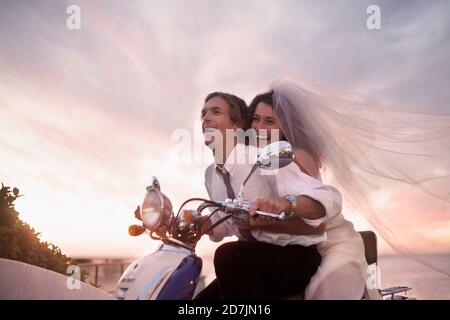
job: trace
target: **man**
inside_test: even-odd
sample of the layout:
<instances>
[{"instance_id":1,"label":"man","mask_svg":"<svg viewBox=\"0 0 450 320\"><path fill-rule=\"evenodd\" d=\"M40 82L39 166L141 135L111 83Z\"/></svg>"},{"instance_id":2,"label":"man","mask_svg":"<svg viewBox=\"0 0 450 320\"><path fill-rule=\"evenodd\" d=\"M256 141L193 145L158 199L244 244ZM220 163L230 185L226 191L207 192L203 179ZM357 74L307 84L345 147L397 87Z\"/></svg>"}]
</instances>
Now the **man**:
<instances>
[{"instance_id":1,"label":"man","mask_svg":"<svg viewBox=\"0 0 450 320\"><path fill-rule=\"evenodd\" d=\"M199 295L197 299L273 299L282 298L302 292L317 269L321 259L315 245L326 239L323 222L326 217L341 211L341 198L339 192L332 187L323 185L318 181L288 166L279 170L278 174L272 175L258 168L247 182L243 194L246 200L254 201L249 222L245 223L230 219L213 229L209 234L212 241L220 241L227 236L237 236L240 241L224 243L215 251L214 262L217 279ZM205 185L211 199L216 201L236 197L244 180L252 168L258 152L256 147L243 144L243 139L238 135L246 128L247 108L243 100L231 94L215 92L207 95L201 115L205 142L213 151L215 162L206 169L205 176ZM278 186L284 182L282 177L287 174L295 176L295 195L283 195L278 193ZM255 215L256 210L278 213L282 212L291 213L292 217L283 221L264 219ZM218 212L205 225L204 231L226 214Z\"/></svg>"}]
</instances>

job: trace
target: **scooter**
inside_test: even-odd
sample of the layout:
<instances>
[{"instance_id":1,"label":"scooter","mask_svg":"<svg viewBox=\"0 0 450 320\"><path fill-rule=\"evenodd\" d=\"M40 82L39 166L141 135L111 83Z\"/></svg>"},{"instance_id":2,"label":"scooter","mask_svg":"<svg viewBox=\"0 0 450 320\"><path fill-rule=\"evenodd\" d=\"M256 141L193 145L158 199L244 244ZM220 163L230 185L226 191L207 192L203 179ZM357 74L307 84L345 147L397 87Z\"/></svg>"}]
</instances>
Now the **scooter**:
<instances>
[{"instance_id":1,"label":"scooter","mask_svg":"<svg viewBox=\"0 0 450 320\"><path fill-rule=\"evenodd\" d=\"M281 168L291 163L293 158L293 151L289 143L283 141L279 141L266 146L259 154L256 162L241 188L237 199L227 199L218 202L200 198L189 199L183 203L176 215L174 215L171 202L161 191L158 179L154 177L151 185L146 188L147 192L142 204L135 213L136 218L142 221L142 225L133 225L129 227L129 235L136 236L146 233L153 239L161 241L159 248L153 253L131 263L119 280L117 287L113 295L118 300L191 300L203 289L199 284L200 275L202 268L202 259L195 254L195 248L202 235L208 232L230 218L239 219L248 219L248 214L251 203L243 199L243 191L245 184L257 168L270 169L276 169ZM390 299L411 299L405 295L398 294L412 289L408 287L394 287L380 290L378 285L380 276L377 264L377 240L375 234L371 231L364 231L360 233L364 243L366 258L370 270L363 299L381 299L385 296L390 296ZM204 222L219 211L226 213L225 217L219 220L208 229L202 232ZM256 214L274 219L290 219L284 212L278 214L267 212L257 211ZM196 210L183 209L185 205L194 201L202 201ZM202 213L207 208L214 210L205 219Z\"/></svg>"},{"instance_id":2,"label":"scooter","mask_svg":"<svg viewBox=\"0 0 450 320\"><path fill-rule=\"evenodd\" d=\"M160 184L155 176L151 185L146 188L147 192L140 208L135 214L138 219L142 221L142 225L133 225L129 227L130 235L135 236L145 233L149 234L152 239L161 241L159 248L153 253L131 263L120 279L117 288L114 293L114 297L118 299L161 300L189 300L194 298L200 290L198 283L202 267L202 259L195 254L195 248L202 235L208 232L230 218L247 220L251 202L242 199L244 185L257 168L271 169L284 167L292 161L293 152L291 147L286 141L280 141L265 147L259 154L255 164L242 186L237 199L226 199L220 202L199 198L189 199L182 204L176 216L173 214L171 202L161 191ZM219 211L225 212L226 216L215 223L209 229L202 232L202 226L213 215ZM258 215L280 220L290 218L284 212L278 214L260 211L255 211ZM184 206L192 201L201 201L200 206L195 210L183 210ZM206 208L214 210L205 219L202 213Z\"/></svg>"}]
</instances>

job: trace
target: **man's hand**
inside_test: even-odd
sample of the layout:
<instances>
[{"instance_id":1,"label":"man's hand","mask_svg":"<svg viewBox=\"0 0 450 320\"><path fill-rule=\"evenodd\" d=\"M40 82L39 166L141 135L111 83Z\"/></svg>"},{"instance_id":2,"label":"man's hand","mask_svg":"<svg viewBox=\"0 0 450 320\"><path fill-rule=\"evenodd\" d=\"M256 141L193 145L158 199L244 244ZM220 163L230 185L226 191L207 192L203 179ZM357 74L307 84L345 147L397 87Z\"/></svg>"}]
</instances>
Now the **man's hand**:
<instances>
[{"instance_id":1,"label":"man's hand","mask_svg":"<svg viewBox=\"0 0 450 320\"><path fill-rule=\"evenodd\" d=\"M244 221L240 219L233 219L233 221L239 228L248 229L265 229L272 226L279 224L279 221L273 218L262 216L257 215L256 211L258 210L273 213L280 213L284 211L290 210L291 204L287 199L283 198L271 198L259 198L253 203L249 209L249 217L248 221Z\"/></svg>"},{"instance_id":2,"label":"man's hand","mask_svg":"<svg viewBox=\"0 0 450 320\"><path fill-rule=\"evenodd\" d=\"M256 214L257 210L274 213L287 212L291 210L291 204L286 198L272 198L269 197L265 198L260 198L253 203L249 210L249 222L239 222L236 218L234 221L240 228L257 229L265 230L269 232L302 235L314 235L323 234L326 230L326 223L323 223L316 227L314 227L306 223L301 217L295 216L289 218L285 220L278 220L268 217L260 216Z\"/></svg>"},{"instance_id":3,"label":"man's hand","mask_svg":"<svg viewBox=\"0 0 450 320\"><path fill-rule=\"evenodd\" d=\"M287 212L291 210L291 203L287 199L283 198L274 198L268 197L266 198L258 198L251 206L249 212L250 216L253 217L256 215L256 211L258 210L272 213L276 213Z\"/></svg>"}]
</instances>

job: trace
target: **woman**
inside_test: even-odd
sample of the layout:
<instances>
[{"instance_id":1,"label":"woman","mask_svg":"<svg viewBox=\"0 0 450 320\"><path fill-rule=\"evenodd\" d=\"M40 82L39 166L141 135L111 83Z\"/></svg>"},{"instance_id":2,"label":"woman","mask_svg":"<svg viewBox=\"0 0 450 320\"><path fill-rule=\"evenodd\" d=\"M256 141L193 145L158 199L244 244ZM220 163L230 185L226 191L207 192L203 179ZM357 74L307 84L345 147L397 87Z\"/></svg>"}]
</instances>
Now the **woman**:
<instances>
[{"instance_id":1,"label":"woman","mask_svg":"<svg viewBox=\"0 0 450 320\"><path fill-rule=\"evenodd\" d=\"M442 223L449 220L450 182L450 116L448 106L428 108L386 106L376 100L352 93L339 92L309 83L299 83L280 79L271 85L272 95L267 95L265 104L273 107L273 113L265 123L262 115L272 110L259 104L263 99L255 100L250 111L254 113L252 124L256 130L262 124L274 126L273 118L277 120L277 125L295 150L300 169L320 180L320 169L341 192L344 198L370 222L380 236L396 251L446 276L450 276L450 272L445 264L414 252L416 250L427 251L448 250L446 237L438 236L449 231ZM307 289L306 298L359 298L365 266L362 260L362 245L351 224L341 217L328 221L327 229L328 240L320 249L323 256L323 263ZM349 282L354 289L345 292ZM359 280L358 268L362 276ZM380 199L380 195L388 199Z\"/></svg>"},{"instance_id":2,"label":"woman","mask_svg":"<svg viewBox=\"0 0 450 320\"><path fill-rule=\"evenodd\" d=\"M305 291L305 299L361 299L364 293L367 266L364 253L364 247L361 237L350 222L344 219L341 213L327 220L326 225L327 240L317 246L323 260L318 270L311 280ZM257 95L249 106L249 111L252 129L256 130L259 146L274 142L273 135L279 135L281 140L286 138L277 115L274 110L273 91ZM301 127L301 121L296 121L297 131L299 136L295 144L287 139L294 147L295 162L301 171L321 181L320 171L324 156L321 152L320 148L316 148L311 140ZM294 117L295 109L287 110L284 119ZM285 126L285 131L291 133L296 129ZM289 194L290 190L278 190L282 193Z\"/></svg>"}]
</instances>

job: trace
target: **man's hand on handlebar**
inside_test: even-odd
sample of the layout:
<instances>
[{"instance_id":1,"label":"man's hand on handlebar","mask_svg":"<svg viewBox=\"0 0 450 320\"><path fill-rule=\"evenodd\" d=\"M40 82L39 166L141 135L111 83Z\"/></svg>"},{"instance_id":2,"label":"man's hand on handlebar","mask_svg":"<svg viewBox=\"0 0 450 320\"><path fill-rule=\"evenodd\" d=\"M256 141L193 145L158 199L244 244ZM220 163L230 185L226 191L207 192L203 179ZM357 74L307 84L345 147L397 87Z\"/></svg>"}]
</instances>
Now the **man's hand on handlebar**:
<instances>
[{"instance_id":1,"label":"man's hand on handlebar","mask_svg":"<svg viewBox=\"0 0 450 320\"><path fill-rule=\"evenodd\" d=\"M291 203L287 199L279 197L276 198L269 197L265 198L259 198L250 206L249 213L251 217L255 217L257 209L258 210L273 213L289 212L291 209Z\"/></svg>"},{"instance_id":2,"label":"man's hand on handlebar","mask_svg":"<svg viewBox=\"0 0 450 320\"><path fill-rule=\"evenodd\" d=\"M324 233L326 230L326 223L323 223L316 227L309 225L301 218L295 216L285 220L278 220L267 217L257 215L256 211L258 210L267 212L278 213L291 211L291 204L286 198L272 198L269 197L265 198L260 198L251 205L249 212L249 219L247 223L236 219L232 220L241 228L254 229L259 229L270 232L303 235L315 235Z\"/></svg>"}]
</instances>

